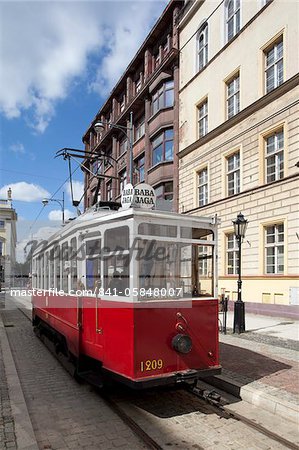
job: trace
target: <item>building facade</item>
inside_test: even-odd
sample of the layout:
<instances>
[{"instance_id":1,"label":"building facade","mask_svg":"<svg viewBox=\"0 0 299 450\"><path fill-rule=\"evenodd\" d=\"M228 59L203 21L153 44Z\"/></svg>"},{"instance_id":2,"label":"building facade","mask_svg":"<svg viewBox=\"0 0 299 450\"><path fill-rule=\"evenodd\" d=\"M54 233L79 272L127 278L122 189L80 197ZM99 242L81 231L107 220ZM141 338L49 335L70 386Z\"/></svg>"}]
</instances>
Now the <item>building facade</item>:
<instances>
[{"instance_id":1,"label":"building facade","mask_svg":"<svg viewBox=\"0 0 299 450\"><path fill-rule=\"evenodd\" d=\"M131 182L135 185L143 181L155 187L157 198L164 209L177 210L178 200L178 46L178 34L177 27L179 12L184 2L180 1L171 1L157 22L92 122L83 138L86 153L85 166L85 209L99 201L120 201L122 189L127 182ZM100 128L94 125L102 123Z\"/></svg>"},{"instance_id":2,"label":"building facade","mask_svg":"<svg viewBox=\"0 0 299 450\"><path fill-rule=\"evenodd\" d=\"M9 287L12 283L16 261L16 239L17 241L16 228L17 215L12 205L12 193L10 188L7 194L7 199L0 199L0 281L1 287L5 286Z\"/></svg>"},{"instance_id":3,"label":"building facade","mask_svg":"<svg viewBox=\"0 0 299 450\"><path fill-rule=\"evenodd\" d=\"M219 292L224 292L234 301L237 297L238 249L232 222L240 211L249 222L242 248L242 297L255 312L267 308L273 311L285 309L285 305L299 304L299 265L298 254L299 246L298 223L299 216L298 197L299 155L298 149L299 133L299 78L298 29L299 3L261 0L247 1L243 0L185 2L179 28L180 47L179 118L179 211L193 215L210 215L217 214L220 220L219 239Z\"/></svg>"}]
</instances>

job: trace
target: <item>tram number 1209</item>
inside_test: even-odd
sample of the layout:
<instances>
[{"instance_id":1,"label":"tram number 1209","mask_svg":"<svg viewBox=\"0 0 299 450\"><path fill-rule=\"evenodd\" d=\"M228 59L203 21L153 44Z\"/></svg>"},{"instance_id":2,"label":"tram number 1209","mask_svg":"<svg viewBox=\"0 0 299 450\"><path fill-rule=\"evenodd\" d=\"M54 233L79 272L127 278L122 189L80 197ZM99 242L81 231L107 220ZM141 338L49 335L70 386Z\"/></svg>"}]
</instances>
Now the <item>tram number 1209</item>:
<instances>
[{"instance_id":1,"label":"tram number 1209","mask_svg":"<svg viewBox=\"0 0 299 450\"><path fill-rule=\"evenodd\" d=\"M141 361L140 364L140 368L141 372L150 371L160 369L164 368L163 367L163 363L162 359L154 359L152 360Z\"/></svg>"}]
</instances>

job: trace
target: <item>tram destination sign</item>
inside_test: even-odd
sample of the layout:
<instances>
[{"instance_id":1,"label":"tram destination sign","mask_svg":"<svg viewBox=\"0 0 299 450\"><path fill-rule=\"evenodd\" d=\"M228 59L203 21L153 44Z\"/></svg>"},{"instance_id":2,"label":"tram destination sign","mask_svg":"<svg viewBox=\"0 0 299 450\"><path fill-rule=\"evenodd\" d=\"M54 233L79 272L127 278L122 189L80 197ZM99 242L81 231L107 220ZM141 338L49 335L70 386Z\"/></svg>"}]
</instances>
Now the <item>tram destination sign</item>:
<instances>
[{"instance_id":1,"label":"tram destination sign","mask_svg":"<svg viewBox=\"0 0 299 450\"><path fill-rule=\"evenodd\" d=\"M132 184L127 184L124 188L122 192L121 203L123 208L127 209L131 207L137 207L151 209L156 206L156 195L153 187L144 183L142 183L134 187Z\"/></svg>"}]
</instances>

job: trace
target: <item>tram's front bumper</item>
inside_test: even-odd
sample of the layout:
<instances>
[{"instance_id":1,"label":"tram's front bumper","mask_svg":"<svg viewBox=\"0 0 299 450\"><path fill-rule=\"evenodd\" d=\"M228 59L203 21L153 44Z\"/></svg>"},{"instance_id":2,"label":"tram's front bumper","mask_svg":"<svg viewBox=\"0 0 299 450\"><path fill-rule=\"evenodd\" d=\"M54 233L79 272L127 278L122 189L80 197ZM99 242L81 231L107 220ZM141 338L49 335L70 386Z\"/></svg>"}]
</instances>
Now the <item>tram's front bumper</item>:
<instances>
[{"instance_id":1,"label":"tram's front bumper","mask_svg":"<svg viewBox=\"0 0 299 450\"><path fill-rule=\"evenodd\" d=\"M120 382L134 389L143 389L167 385L183 383L192 383L198 379L212 376L221 374L221 366L213 366L215 367L198 370L187 370L179 372L166 374L159 376L145 378L139 379L131 379L109 371L105 371L109 377L111 377Z\"/></svg>"}]
</instances>

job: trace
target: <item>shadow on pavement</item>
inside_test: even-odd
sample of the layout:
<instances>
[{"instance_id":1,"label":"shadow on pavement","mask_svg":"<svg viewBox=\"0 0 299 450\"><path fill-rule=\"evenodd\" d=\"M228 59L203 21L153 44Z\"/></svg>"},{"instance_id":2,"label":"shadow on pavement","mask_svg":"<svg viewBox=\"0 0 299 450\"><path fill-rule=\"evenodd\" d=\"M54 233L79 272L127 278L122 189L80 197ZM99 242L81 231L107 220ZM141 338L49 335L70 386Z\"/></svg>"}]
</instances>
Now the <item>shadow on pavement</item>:
<instances>
[{"instance_id":1,"label":"shadow on pavement","mask_svg":"<svg viewBox=\"0 0 299 450\"><path fill-rule=\"evenodd\" d=\"M250 379L250 381L255 381L273 374L283 370L291 369L293 367L289 365L270 358L259 353L253 351L228 344L220 343L220 361L224 369L234 372Z\"/></svg>"}]
</instances>

